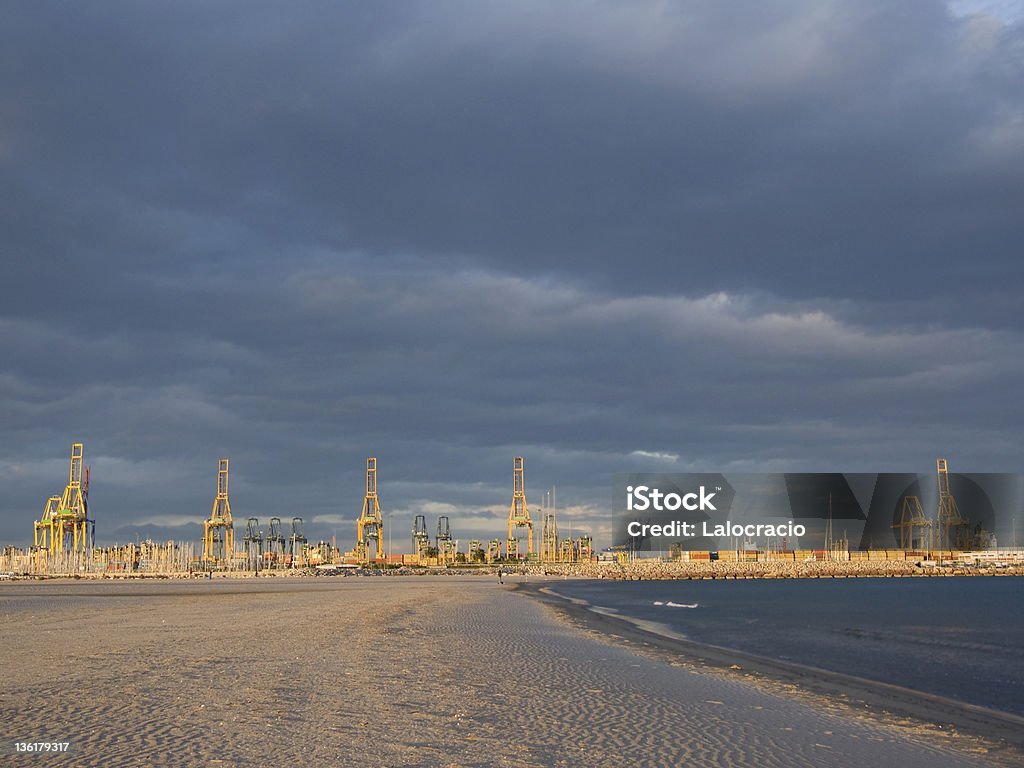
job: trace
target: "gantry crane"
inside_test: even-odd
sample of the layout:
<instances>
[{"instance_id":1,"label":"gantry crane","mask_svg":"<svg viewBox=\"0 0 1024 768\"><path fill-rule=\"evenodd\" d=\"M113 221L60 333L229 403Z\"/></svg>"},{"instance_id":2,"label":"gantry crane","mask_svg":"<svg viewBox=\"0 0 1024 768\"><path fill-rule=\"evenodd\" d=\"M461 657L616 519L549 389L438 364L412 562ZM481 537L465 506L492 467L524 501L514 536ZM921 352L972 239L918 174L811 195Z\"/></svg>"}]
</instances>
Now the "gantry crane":
<instances>
[{"instance_id":1,"label":"gantry crane","mask_svg":"<svg viewBox=\"0 0 1024 768\"><path fill-rule=\"evenodd\" d=\"M243 540L243 548L247 567L252 567L258 569L260 561L262 560L264 540L262 530L260 529L258 519L254 517L247 518L245 533Z\"/></svg>"},{"instance_id":2,"label":"gantry crane","mask_svg":"<svg viewBox=\"0 0 1024 768\"><path fill-rule=\"evenodd\" d=\"M204 543L203 558L204 562L222 564L229 563L234 554L234 528L228 493L229 473L229 459L221 458L218 463L218 471L217 494L214 500L210 518L204 522Z\"/></svg>"},{"instance_id":3,"label":"gantry crane","mask_svg":"<svg viewBox=\"0 0 1024 768\"><path fill-rule=\"evenodd\" d=\"M542 537L539 557L542 562L555 562L558 558L558 530L555 512L545 512L543 518Z\"/></svg>"},{"instance_id":4,"label":"gantry crane","mask_svg":"<svg viewBox=\"0 0 1024 768\"><path fill-rule=\"evenodd\" d=\"M425 515L416 515L414 519L414 527L412 531L412 538L413 550L417 555L421 564L425 563L426 559L429 555L430 543L429 533L427 529Z\"/></svg>"},{"instance_id":5,"label":"gantry crane","mask_svg":"<svg viewBox=\"0 0 1024 768\"><path fill-rule=\"evenodd\" d=\"M305 565L305 549L307 544L307 540L304 533L304 526L302 517L293 517L291 525L291 533L289 539L289 554L292 568L296 567L301 559Z\"/></svg>"},{"instance_id":6,"label":"gantry crane","mask_svg":"<svg viewBox=\"0 0 1024 768\"><path fill-rule=\"evenodd\" d=\"M88 518L89 469L83 465L83 443L73 443L72 448L68 483L61 497L53 496L48 499L41 520L34 522L34 545L53 554L70 553L83 555L92 548L95 531L94 521Z\"/></svg>"},{"instance_id":7,"label":"gantry crane","mask_svg":"<svg viewBox=\"0 0 1024 768\"><path fill-rule=\"evenodd\" d=\"M498 561L501 559L501 543L499 539L491 539L488 543L486 553L486 562L490 563Z\"/></svg>"},{"instance_id":8,"label":"gantry crane","mask_svg":"<svg viewBox=\"0 0 1024 768\"><path fill-rule=\"evenodd\" d=\"M576 548L578 560L582 562L590 561L593 556L593 538L587 535L583 535L577 538Z\"/></svg>"},{"instance_id":9,"label":"gantry crane","mask_svg":"<svg viewBox=\"0 0 1024 768\"><path fill-rule=\"evenodd\" d=\"M514 483L513 496L509 512L506 556L509 560L520 559L518 539L514 535L514 529L524 527L528 528L528 544L527 557L533 554L533 528L525 495L524 484L524 458L518 455L514 460Z\"/></svg>"},{"instance_id":10,"label":"gantry crane","mask_svg":"<svg viewBox=\"0 0 1024 768\"><path fill-rule=\"evenodd\" d=\"M930 549L931 543L932 522L926 516L918 496L909 495L904 497L899 518L891 527L899 531L899 545L901 549Z\"/></svg>"},{"instance_id":11,"label":"gantry crane","mask_svg":"<svg viewBox=\"0 0 1024 768\"><path fill-rule=\"evenodd\" d=\"M576 546L574 542L571 538L567 538L560 541L560 552L559 559L564 562L576 562Z\"/></svg>"},{"instance_id":12,"label":"gantry crane","mask_svg":"<svg viewBox=\"0 0 1024 768\"><path fill-rule=\"evenodd\" d=\"M277 517L270 517L269 531L265 539L265 549L271 562L276 564L284 560L286 552L285 538L283 534L281 518Z\"/></svg>"},{"instance_id":13,"label":"gantry crane","mask_svg":"<svg viewBox=\"0 0 1024 768\"><path fill-rule=\"evenodd\" d=\"M60 504L61 496L51 496L47 501L40 519L34 522L34 548L49 551L51 546L55 517Z\"/></svg>"},{"instance_id":14,"label":"gantry crane","mask_svg":"<svg viewBox=\"0 0 1024 768\"><path fill-rule=\"evenodd\" d=\"M455 549L450 527L449 516L439 516L438 520L436 542L438 554L438 560L440 564L449 564L454 562L455 553Z\"/></svg>"},{"instance_id":15,"label":"gantry crane","mask_svg":"<svg viewBox=\"0 0 1024 768\"><path fill-rule=\"evenodd\" d=\"M357 522L357 532L356 555L360 561L367 562L371 559L369 553L369 540L376 539L376 559L380 560L384 559L383 542L383 527L382 516L377 495L377 473L376 458L367 458L366 473L366 492L360 516Z\"/></svg>"},{"instance_id":16,"label":"gantry crane","mask_svg":"<svg viewBox=\"0 0 1024 768\"><path fill-rule=\"evenodd\" d=\"M939 499L936 520L937 533L940 538L938 549L967 549L970 536L969 521L961 515L955 497L951 495L947 460L943 458L937 458L937 468Z\"/></svg>"}]
</instances>

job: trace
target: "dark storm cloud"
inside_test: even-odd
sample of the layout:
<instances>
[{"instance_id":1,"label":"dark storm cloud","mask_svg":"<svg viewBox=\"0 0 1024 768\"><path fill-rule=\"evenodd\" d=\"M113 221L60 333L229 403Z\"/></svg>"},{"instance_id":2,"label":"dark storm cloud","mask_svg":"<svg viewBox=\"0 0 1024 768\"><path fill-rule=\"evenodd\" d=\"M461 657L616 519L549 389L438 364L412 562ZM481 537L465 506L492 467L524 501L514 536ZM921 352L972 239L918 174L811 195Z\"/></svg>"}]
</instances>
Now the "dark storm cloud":
<instances>
[{"instance_id":1,"label":"dark storm cloud","mask_svg":"<svg viewBox=\"0 0 1024 768\"><path fill-rule=\"evenodd\" d=\"M1021 457L1011 410L1022 371L1018 300L1024 195L1023 31L1013 19L950 14L940 2L773 4L301 4L288 9L256 3L22 5L8 11L0 36L0 219L4 277L0 289L0 405L2 420L0 539L21 541L48 494L61 490L67 444L82 438L94 466L94 501L111 539L162 530L192 537L188 521L209 512L218 455L231 455L236 515L305 515L315 536L350 538L367 454L381 458L381 498L403 531L416 513L450 514L457 534L500 537L514 453L527 454L528 493L556 484L581 525L606 534L603 508L611 473L636 469L919 469L946 449L979 469L1016 469Z\"/></svg>"},{"instance_id":2,"label":"dark storm cloud","mask_svg":"<svg viewBox=\"0 0 1024 768\"><path fill-rule=\"evenodd\" d=\"M1013 269L1021 230L1011 213L1020 209L1020 27L992 30L950 16L939 2L839 4L620 5L492 7L480 4L399 4L378 11L313 4L285 23L272 7L184 6L65 9L8 26L12 151L35 160L31 173L16 174L44 211L51 197L75 193L75 218L60 199L56 237L77 243L106 233L119 241L102 255L107 266L144 268L173 254L224 258L247 232L254 250L276 255L297 243L484 260L497 268L569 272L627 282L635 289L703 291L751 286L795 296L947 294L950 275L987 290L986 270L921 270L921 263L962 259L965 251L1002 269Z\"/></svg>"}]
</instances>

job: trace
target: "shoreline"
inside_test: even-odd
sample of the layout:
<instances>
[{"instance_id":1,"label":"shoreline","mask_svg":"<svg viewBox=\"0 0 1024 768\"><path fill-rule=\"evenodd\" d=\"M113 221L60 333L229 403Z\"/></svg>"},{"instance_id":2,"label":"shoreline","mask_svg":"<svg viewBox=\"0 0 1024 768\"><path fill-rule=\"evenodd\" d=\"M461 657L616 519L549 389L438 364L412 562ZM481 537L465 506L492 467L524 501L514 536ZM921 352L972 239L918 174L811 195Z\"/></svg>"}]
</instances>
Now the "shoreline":
<instances>
[{"instance_id":1,"label":"shoreline","mask_svg":"<svg viewBox=\"0 0 1024 768\"><path fill-rule=\"evenodd\" d=\"M778 690L778 684L799 694L825 698L831 707L841 711L869 714L876 719L891 723L893 717L906 718L953 735L966 734L996 743L1000 749L1024 757L1024 717L900 686L691 640L663 630L648 622L594 610L586 601L561 595L550 584L523 582L514 585L514 590L546 605L572 624L589 630L611 642L638 648L665 662L689 662L700 668L721 673L741 675L752 684Z\"/></svg>"}]
</instances>

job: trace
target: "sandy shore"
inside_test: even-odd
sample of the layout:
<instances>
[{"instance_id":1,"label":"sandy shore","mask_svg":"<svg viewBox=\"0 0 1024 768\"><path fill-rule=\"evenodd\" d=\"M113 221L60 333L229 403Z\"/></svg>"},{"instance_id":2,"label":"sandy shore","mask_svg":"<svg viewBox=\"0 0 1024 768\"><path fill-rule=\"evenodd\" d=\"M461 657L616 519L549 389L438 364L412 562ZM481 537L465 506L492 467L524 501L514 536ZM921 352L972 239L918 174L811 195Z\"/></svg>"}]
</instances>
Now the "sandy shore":
<instances>
[{"instance_id":1,"label":"sandy shore","mask_svg":"<svg viewBox=\"0 0 1024 768\"><path fill-rule=\"evenodd\" d=\"M506 584L474 577L97 583L0 583L3 687L0 691L0 749L7 755L16 739L71 741L72 755L3 757L4 764L107 766L259 766L275 764L393 766L653 766L695 764L717 766L942 766L1012 764L1020 753L984 751L985 743L909 724L887 723L823 701L818 695L780 689L659 653L578 627L551 608Z\"/></svg>"}]
</instances>

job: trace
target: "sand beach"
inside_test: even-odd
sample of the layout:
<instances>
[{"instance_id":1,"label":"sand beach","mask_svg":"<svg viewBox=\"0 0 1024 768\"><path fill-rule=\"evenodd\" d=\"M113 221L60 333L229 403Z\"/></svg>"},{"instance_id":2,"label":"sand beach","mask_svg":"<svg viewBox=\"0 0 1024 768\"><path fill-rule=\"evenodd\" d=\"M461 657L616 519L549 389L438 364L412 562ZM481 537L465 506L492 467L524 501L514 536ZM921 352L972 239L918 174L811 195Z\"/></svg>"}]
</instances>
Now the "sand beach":
<instances>
[{"instance_id":1,"label":"sand beach","mask_svg":"<svg viewBox=\"0 0 1024 768\"><path fill-rule=\"evenodd\" d=\"M767 670L739 673L720 659L710 661L612 626L598 626L531 592L545 580L512 576L503 585L483 577L354 578L12 583L0 585L3 687L0 702L4 765L165 766L615 766L975 766L1020 764L1021 752L997 737L962 734L873 705L850 704L833 688L801 686L797 678L781 683ZM13 755L15 741L70 741L66 755Z\"/></svg>"}]
</instances>

